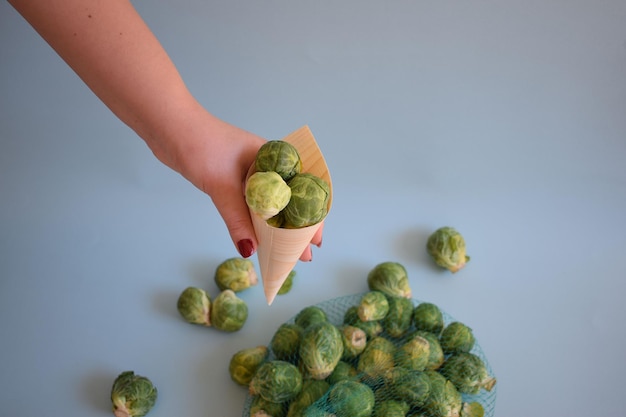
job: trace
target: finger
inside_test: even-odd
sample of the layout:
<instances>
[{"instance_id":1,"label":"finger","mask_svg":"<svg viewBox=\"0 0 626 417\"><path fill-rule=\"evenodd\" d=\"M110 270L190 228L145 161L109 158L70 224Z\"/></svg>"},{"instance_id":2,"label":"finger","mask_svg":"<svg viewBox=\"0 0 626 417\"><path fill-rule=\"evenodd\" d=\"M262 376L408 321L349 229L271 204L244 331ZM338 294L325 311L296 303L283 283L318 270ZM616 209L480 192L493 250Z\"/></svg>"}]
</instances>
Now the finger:
<instances>
[{"instance_id":1,"label":"finger","mask_svg":"<svg viewBox=\"0 0 626 417\"><path fill-rule=\"evenodd\" d=\"M312 250L310 245L308 245L305 249L301 255L299 259L304 262L308 262L312 261Z\"/></svg>"},{"instance_id":2,"label":"finger","mask_svg":"<svg viewBox=\"0 0 626 417\"><path fill-rule=\"evenodd\" d=\"M311 240L311 244L312 244L320 248L322 243L322 239L324 224L323 221L321 225L314 235Z\"/></svg>"},{"instance_id":3,"label":"finger","mask_svg":"<svg viewBox=\"0 0 626 417\"><path fill-rule=\"evenodd\" d=\"M247 205L246 206L245 200L242 196L243 190L239 193L235 193L229 192L219 193L220 199L214 199L214 203L226 225L232 240L235 246L242 257L247 258L253 255L256 251L257 245L257 241Z\"/></svg>"}]
</instances>

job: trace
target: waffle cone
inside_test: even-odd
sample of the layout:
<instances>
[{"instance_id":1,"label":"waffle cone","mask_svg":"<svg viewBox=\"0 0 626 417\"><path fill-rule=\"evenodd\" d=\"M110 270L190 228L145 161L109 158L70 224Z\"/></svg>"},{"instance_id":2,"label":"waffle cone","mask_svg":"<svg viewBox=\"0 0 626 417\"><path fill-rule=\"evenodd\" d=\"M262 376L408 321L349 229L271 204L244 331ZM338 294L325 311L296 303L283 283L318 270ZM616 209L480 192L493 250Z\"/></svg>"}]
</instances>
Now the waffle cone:
<instances>
[{"instance_id":1,"label":"waffle cone","mask_svg":"<svg viewBox=\"0 0 626 417\"><path fill-rule=\"evenodd\" d=\"M281 287L315 234L321 226L321 222L307 227L296 229L289 229L272 227L264 220L252 212L250 212L258 243L257 252L259 267L266 299L270 306ZM330 187L329 210L332 202L332 184L327 166L322 154L308 126L304 126L281 139L294 145L299 152L302 163L302 172L311 173L327 181Z\"/></svg>"}]
</instances>

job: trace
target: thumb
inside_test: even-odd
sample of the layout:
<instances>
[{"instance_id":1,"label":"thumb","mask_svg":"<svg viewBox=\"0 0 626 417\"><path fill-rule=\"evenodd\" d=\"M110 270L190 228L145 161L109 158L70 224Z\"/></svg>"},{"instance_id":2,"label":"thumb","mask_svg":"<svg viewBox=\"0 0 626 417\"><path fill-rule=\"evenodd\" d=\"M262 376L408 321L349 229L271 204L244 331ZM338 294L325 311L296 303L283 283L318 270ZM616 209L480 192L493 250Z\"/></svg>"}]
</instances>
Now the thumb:
<instances>
[{"instance_id":1,"label":"thumb","mask_svg":"<svg viewBox=\"0 0 626 417\"><path fill-rule=\"evenodd\" d=\"M243 188L240 193L222 193L219 199L214 199L214 203L218 211L226 224L228 231L235 246L242 257L247 258L253 255L256 251L257 245L257 241L253 225L250 216L248 207L243 196Z\"/></svg>"}]
</instances>

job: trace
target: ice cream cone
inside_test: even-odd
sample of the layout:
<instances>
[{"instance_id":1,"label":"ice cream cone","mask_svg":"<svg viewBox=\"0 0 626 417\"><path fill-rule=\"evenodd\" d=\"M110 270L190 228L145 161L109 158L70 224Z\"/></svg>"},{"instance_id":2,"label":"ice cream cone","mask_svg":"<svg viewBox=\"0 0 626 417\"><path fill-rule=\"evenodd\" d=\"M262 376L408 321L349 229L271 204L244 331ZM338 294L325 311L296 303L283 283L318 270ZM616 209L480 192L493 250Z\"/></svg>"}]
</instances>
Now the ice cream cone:
<instances>
[{"instance_id":1,"label":"ice cream cone","mask_svg":"<svg viewBox=\"0 0 626 417\"><path fill-rule=\"evenodd\" d=\"M280 288L298 261L300 256L309 244L314 235L321 226L321 222L307 227L296 229L288 229L269 226L266 221L250 211L258 243L257 253L261 277L267 302L271 305ZM304 126L281 139L294 145L299 152L302 163L302 172L311 173L323 179L330 185L330 195L328 205L329 211L332 201L332 183L326 162L308 126Z\"/></svg>"}]
</instances>

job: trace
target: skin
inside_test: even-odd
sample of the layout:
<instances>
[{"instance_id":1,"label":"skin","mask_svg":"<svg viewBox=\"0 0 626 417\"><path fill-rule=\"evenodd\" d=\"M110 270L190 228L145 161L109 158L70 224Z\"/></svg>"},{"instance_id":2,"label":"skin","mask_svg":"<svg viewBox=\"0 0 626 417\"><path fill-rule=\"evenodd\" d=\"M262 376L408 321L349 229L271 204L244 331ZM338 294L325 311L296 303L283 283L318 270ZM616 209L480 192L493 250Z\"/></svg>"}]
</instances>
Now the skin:
<instances>
[{"instance_id":1,"label":"skin","mask_svg":"<svg viewBox=\"0 0 626 417\"><path fill-rule=\"evenodd\" d=\"M234 244L245 258L256 252L257 241L244 197L244 180L258 150L265 139L230 124L216 117L203 108L188 90L175 66L157 39L128 0L9 0L9 2L117 117L141 137L157 158L167 166L179 173L199 189L210 196L227 227ZM322 227L310 243L320 247L322 239ZM299 259L310 262L312 255L310 245ZM242 250L242 243L246 243L247 250Z\"/></svg>"}]
</instances>

